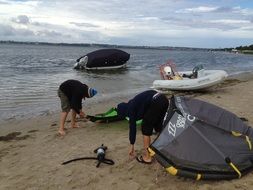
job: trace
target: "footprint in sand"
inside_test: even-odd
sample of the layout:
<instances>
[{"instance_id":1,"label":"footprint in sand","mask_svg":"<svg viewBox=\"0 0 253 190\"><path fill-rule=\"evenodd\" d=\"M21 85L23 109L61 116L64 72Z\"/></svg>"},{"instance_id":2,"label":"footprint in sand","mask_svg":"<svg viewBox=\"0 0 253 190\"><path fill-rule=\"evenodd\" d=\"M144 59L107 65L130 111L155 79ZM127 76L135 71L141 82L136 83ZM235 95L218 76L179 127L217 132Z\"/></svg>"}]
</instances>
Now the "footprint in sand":
<instances>
[{"instance_id":1,"label":"footprint in sand","mask_svg":"<svg viewBox=\"0 0 253 190\"><path fill-rule=\"evenodd\" d=\"M5 136L0 136L0 141L4 141L19 140L24 140L28 138L29 136L30 138L30 135L26 135L18 137L20 134L21 136L21 132L13 132L11 133L10 133Z\"/></svg>"},{"instance_id":2,"label":"footprint in sand","mask_svg":"<svg viewBox=\"0 0 253 190\"><path fill-rule=\"evenodd\" d=\"M37 130L32 130L28 131L28 133L33 133L39 131Z\"/></svg>"}]
</instances>

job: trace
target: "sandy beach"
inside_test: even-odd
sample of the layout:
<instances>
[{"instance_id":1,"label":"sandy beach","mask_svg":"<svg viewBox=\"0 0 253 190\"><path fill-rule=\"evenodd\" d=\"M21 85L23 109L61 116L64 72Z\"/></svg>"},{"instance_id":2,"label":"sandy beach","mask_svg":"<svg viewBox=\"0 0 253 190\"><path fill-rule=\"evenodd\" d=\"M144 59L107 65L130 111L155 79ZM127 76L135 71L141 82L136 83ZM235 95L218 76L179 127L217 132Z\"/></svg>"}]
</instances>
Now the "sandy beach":
<instances>
[{"instance_id":1,"label":"sandy beach","mask_svg":"<svg viewBox=\"0 0 253 190\"><path fill-rule=\"evenodd\" d=\"M129 142L128 139L128 126L127 121L122 121L110 123L96 123L79 121L80 128L76 129L67 128L67 135L61 138L56 134L58 127L59 113L28 119L3 121L0 125L0 190L21 189L53 189L51 190L59 189L63 190L76 189L96 189L125 190L155 189L160 190L164 189L177 190L198 190L251 189L253 185L253 171L240 179L232 180L228 181L224 180L218 181L196 181L189 179L176 177L166 173L159 163L154 162L152 165L144 165L139 163L135 160L129 160L128 155ZM253 76L249 77L233 78L228 79L218 86L213 88L205 92L191 93L183 94L185 95L204 100L224 108L234 113L240 117L247 118L249 126L253 126L253 102L251 99L253 96ZM75 158L89 156L96 156L93 151L102 144L107 146L106 158L113 159L116 165L110 166L102 163L99 168L96 168L97 161L93 160L83 160L74 162L67 165L61 165L62 162ZM126 98L118 99L107 102L100 102L96 105L85 107L85 113L90 114L101 113L116 105L118 103L127 99ZM142 137L140 129L137 134L136 148L137 154L141 154L142 144ZM66 125L69 127L70 123Z\"/></svg>"}]
</instances>

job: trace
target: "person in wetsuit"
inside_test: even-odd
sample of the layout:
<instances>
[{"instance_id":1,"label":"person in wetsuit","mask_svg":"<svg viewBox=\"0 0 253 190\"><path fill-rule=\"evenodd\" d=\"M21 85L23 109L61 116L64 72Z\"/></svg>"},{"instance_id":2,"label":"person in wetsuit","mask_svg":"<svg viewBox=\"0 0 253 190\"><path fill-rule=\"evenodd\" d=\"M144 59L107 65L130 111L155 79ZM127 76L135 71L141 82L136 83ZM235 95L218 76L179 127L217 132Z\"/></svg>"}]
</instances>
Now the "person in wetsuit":
<instances>
[{"instance_id":1,"label":"person in wetsuit","mask_svg":"<svg viewBox=\"0 0 253 190\"><path fill-rule=\"evenodd\" d=\"M135 151L134 146L136 138L136 121L142 119L142 126L141 128L143 136L144 154L136 158L138 162L149 164L151 163L151 158L147 149L149 147L151 140L151 136L153 132L153 128L157 132L161 132L162 128L163 120L167 110L169 102L166 96L157 92L154 90L147 90L137 95L132 99L127 102L129 103L121 103L117 105L117 111L119 116L124 117L129 117L129 139L130 143L129 156L131 158L135 157Z\"/></svg>"},{"instance_id":2,"label":"person in wetsuit","mask_svg":"<svg viewBox=\"0 0 253 190\"><path fill-rule=\"evenodd\" d=\"M85 114L82 110L82 99L89 98L90 98L97 94L97 92L95 89L91 88L77 80L67 80L60 85L58 91L58 97L60 98L62 111L61 113L60 120L60 126L58 132L61 135L65 135L64 125L68 114L72 109L71 122L71 126L72 128L76 128L78 127L76 123L76 117L77 113L82 119L85 115Z\"/></svg>"}]
</instances>

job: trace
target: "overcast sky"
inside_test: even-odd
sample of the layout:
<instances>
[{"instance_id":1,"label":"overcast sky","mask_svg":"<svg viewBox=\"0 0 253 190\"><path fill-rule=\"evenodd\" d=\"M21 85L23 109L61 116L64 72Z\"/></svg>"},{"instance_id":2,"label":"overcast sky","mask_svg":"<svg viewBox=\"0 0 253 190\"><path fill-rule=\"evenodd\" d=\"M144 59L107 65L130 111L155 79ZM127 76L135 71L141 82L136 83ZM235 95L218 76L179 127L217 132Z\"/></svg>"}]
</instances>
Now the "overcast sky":
<instances>
[{"instance_id":1,"label":"overcast sky","mask_svg":"<svg viewBox=\"0 0 253 190\"><path fill-rule=\"evenodd\" d=\"M0 0L0 40L31 41L62 43L100 43L105 44L128 45L165 46L186 47L215 48L234 47L242 45L249 45L253 44L253 0Z\"/></svg>"}]
</instances>

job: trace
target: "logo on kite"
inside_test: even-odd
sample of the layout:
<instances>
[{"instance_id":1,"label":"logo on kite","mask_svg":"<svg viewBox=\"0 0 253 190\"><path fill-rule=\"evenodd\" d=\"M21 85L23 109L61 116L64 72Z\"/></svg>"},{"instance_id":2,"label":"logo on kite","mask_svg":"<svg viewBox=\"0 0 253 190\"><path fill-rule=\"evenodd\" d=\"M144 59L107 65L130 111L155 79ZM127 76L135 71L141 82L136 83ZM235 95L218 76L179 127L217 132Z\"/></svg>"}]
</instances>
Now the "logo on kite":
<instances>
[{"instance_id":1,"label":"logo on kite","mask_svg":"<svg viewBox=\"0 0 253 190\"><path fill-rule=\"evenodd\" d=\"M196 118L195 117L188 114L187 113L186 117L181 116L183 115L178 115L177 119L175 124L170 121L168 125L168 130L169 134L170 134L175 137L177 132L177 129L181 129L184 130L186 126L186 120L191 121L189 122L193 122Z\"/></svg>"}]
</instances>

